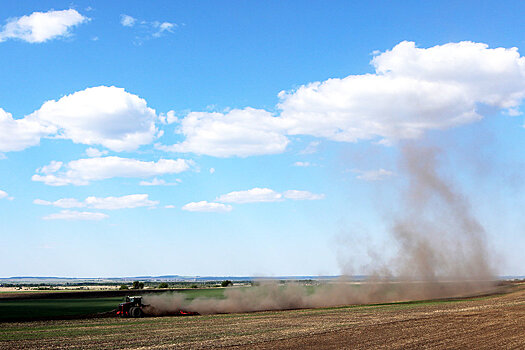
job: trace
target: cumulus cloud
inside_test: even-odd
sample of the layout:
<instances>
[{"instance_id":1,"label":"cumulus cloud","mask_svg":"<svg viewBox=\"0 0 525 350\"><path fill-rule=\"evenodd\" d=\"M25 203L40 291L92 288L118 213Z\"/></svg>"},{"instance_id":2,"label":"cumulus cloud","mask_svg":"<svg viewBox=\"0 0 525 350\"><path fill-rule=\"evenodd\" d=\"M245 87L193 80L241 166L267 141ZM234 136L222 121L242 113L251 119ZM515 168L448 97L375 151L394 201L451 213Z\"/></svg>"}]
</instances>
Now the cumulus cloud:
<instances>
[{"instance_id":1,"label":"cumulus cloud","mask_svg":"<svg viewBox=\"0 0 525 350\"><path fill-rule=\"evenodd\" d=\"M104 155L108 154L108 152L109 151L105 150L102 151L96 148L90 148L92 147L88 148L87 148L85 152L88 157L100 157Z\"/></svg>"},{"instance_id":2,"label":"cumulus cloud","mask_svg":"<svg viewBox=\"0 0 525 350\"><path fill-rule=\"evenodd\" d=\"M297 200L317 200L324 199L326 195L322 194L314 194L308 191L292 190L288 190L283 193L283 196L288 199Z\"/></svg>"},{"instance_id":3,"label":"cumulus cloud","mask_svg":"<svg viewBox=\"0 0 525 350\"><path fill-rule=\"evenodd\" d=\"M311 141L304 149L299 152L301 154L310 154L317 153L318 149L318 148L321 143L320 141Z\"/></svg>"},{"instance_id":4,"label":"cumulus cloud","mask_svg":"<svg viewBox=\"0 0 525 350\"><path fill-rule=\"evenodd\" d=\"M157 117L155 111L148 107L145 100L124 90L113 86L98 86L79 91L63 97L57 101L52 100L44 103L40 109L32 113L28 118L38 120L41 124L55 126L58 130L58 137L70 139L76 143L91 145L99 144L115 151L129 151L137 149L139 146L150 143L154 138L157 131L155 124Z\"/></svg>"},{"instance_id":5,"label":"cumulus cloud","mask_svg":"<svg viewBox=\"0 0 525 350\"><path fill-rule=\"evenodd\" d=\"M45 102L40 109L21 119L14 119L11 114L0 108L0 152L17 151L39 144L41 137L49 137L69 139L76 143L91 145L102 145L114 151L132 151L143 145L150 143L157 135L158 131L155 124L157 117L155 111L148 107L145 100L137 96L127 92L122 88L103 86L98 86L79 91L63 97L57 101L53 100ZM89 148L85 151L90 157L104 155L108 151L100 151L94 148Z\"/></svg>"},{"instance_id":6,"label":"cumulus cloud","mask_svg":"<svg viewBox=\"0 0 525 350\"><path fill-rule=\"evenodd\" d=\"M57 186L70 185L86 185L93 181L108 179L118 177L133 177L144 178L167 174L179 173L188 170L193 164L192 160L178 159L161 159L157 161L144 161L133 159L113 156L103 157L87 158L72 161L63 166L60 162L54 162L37 170L37 174L32 176L32 180L42 182L48 185Z\"/></svg>"},{"instance_id":7,"label":"cumulus cloud","mask_svg":"<svg viewBox=\"0 0 525 350\"><path fill-rule=\"evenodd\" d=\"M83 212L67 210L63 210L58 213L54 213L43 217L42 219L47 220L83 220L98 221L109 217L108 215L103 213L89 212Z\"/></svg>"},{"instance_id":8,"label":"cumulus cloud","mask_svg":"<svg viewBox=\"0 0 525 350\"><path fill-rule=\"evenodd\" d=\"M265 202L272 202L279 201L283 200L283 195L271 189L267 188L253 188L253 189L242 191L234 191L220 196L216 198L216 202L233 203L242 203Z\"/></svg>"},{"instance_id":9,"label":"cumulus cloud","mask_svg":"<svg viewBox=\"0 0 525 350\"><path fill-rule=\"evenodd\" d=\"M469 42L450 43L425 49L416 47L414 43L405 41L397 45L391 50L376 56L372 61L376 74L352 75L342 79L331 79L302 86L292 92L280 92L281 117L288 127L288 134L306 134L338 141L352 142L364 139L382 138L388 140L416 138L428 130L448 128L479 120L482 116L480 111L483 106L495 109L505 109L513 113L525 95L525 59L520 56L516 48L503 48L489 49L486 44Z\"/></svg>"},{"instance_id":10,"label":"cumulus cloud","mask_svg":"<svg viewBox=\"0 0 525 350\"><path fill-rule=\"evenodd\" d=\"M162 179L155 178L150 181L142 181L138 184L141 186L162 186L175 185L178 183L169 183Z\"/></svg>"},{"instance_id":11,"label":"cumulus cloud","mask_svg":"<svg viewBox=\"0 0 525 350\"><path fill-rule=\"evenodd\" d=\"M172 124L179 121L173 110L171 110L166 113L167 114L162 114L162 112L159 116L159 121L163 124Z\"/></svg>"},{"instance_id":12,"label":"cumulus cloud","mask_svg":"<svg viewBox=\"0 0 525 350\"><path fill-rule=\"evenodd\" d=\"M28 147L38 145L41 138L50 134L56 132L56 128L52 126L43 126L36 118L32 117L20 119L13 119L11 114L0 108L0 152L20 151Z\"/></svg>"},{"instance_id":13,"label":"cumulus cloud","mask_svg":"<svg viewBox=\"0 0 525 350\"><path fill-rule=\"evenodd\" d=\"M277 202L285 199L300 200L315 200L324 198L324 194L314 194L308 191L290 190L280 193L268 188L253 188L253 189L242 191L234 191L220 196L216 198L216 202L233 203L239 203L237 204L260 202Z\"/></svg>"},{"instance_id":14,"label":"cumulus cloud","mask_svg":"<svg viewBox=\"0 0 525 350\"><path fill-rule=\"evenodd\" d=\"M314 194L308 191L290 190L280 193L268 188L253 188L253 189L242 191L235 191L217 197L214 202L201 201L188 203L181 209L189 211L200 211L207 212L214 211L223 212L232 210L232 206L223 204L224 203L233 203L240 204L262 202L279 202L286 199L295 200L319 200L325 198L324 194Z\"/></svg>"},{"instance_id":15,"label":"cumulus cloud","mask_svg":"<svg viewBox=\"0 0 525 350\"><path fill-rule=\"evenodd\" d=\"M518 108L525 96L525 58L520 56L516 48L489 48L486 44L470 42L451 43L427 48L419 48L412 42L403 41L390 50L376 55L371 62L376 73L350 76L309 83L291 91L279 93L278 117L264 110L249 108L232 110L226 113L192 112L180 120L179 132L185 136L185 141L171 146L158 146L159 149L177 152L189 152L220 157L245 156L281 153L286 150L289 135L305 135L345 142L374 139L382 143L390 143L397 140L419 138L425 131L451 128L480 120L484 114L503 110L511 115L519 114ZM312 141L301 153L315 153L320 141Z\"/></svg>"},{"instance_id":16,"label":"cumulus cloud","mask_svg":"<svg viewBox=\"0 0 525 350\"><path fill-rule=\"evenodd\" d=\"M192 112L182 119L179 132L185 136L185 140L181 143L169 146L160 145L156 146L164 151L180 152L184 153L188 152L219 157L229 157L234 156L245 157L255 155L282 153L290 141L283 134L284 129L279 118L273 116L268 112L260 109L246 108L242 110L234 109L225 114L216 112Z\"/></svg>"},{"instance_id":17,"label":"cumulus cloud","mask_svg":"<svg viewBox=\"0 0 525 350\"><path fill-rule=\"evenodd\" d=\"M174 33L175 29L179 26L175 23L164 21L149 21L137 19L131 16L124 14L120 15L120 22L122 26L129 27L135 27L134 32L138 34L135 38L135 43L140 45L143 41L148 40L154 38L158 38L162 36L167 33Z\"/></svg>"},{"instance_id":18,"label":"cumulus cloud","mask_svg":"<svg viewBox=\"0 0 525 350\"><path fill-rule=\"evenodd\" d=\"M150 181L142 181L138 184L141 186L157 186L166 185L166 181L162 179L155 178Z\"/></svg>"},{"instance_id":19,"label":"cumulus cloud","mask_svg":"<svg viewBox=\"0 0 525 350\"><path fill-rule=\"evenodd\" d=\"M359 175L355 177L360 180L369 181L380 181L385 179L395 174L391 171L387 170L380 168L382 169L366 171L357 170L353 170L354 173L358 173Z\"/></svg>"},{"instance_id":20,"label":"cumulus cloud","mask_svg":"<svg viewBox=\"0 0 525 350\"><path fill-rule=\"evenodd\" d=\"M228 212L232 210L232 206L220 203L209 202L205 201L198 202L192 202L187 204L182 207L182 210L194 212Z\"/></svg>"},{"instance_id":21,"label":"cumulus cloud","mask_svg":"<svg viewBox=\"0 0 525 350\"><path fill-rule=\"evenodd\" d=\"M136 21L137 20L133 17L125 14L122 14L120 18L121 18L120 22L122 26L131 27L135 25Z\"/></svg>"},{"instance_id":22,"label":"cumulus cloud","mask_svg":"<svg viewBox=\"0 0 525 350\"><path fill-rule=\"evenodd\" d=\"M53 202L48 201L39 199L35 199L32 203L39 205L46 205L58 207L63 208L76 208L85 207L85 203L80 202L76 199L72 198L62 198L64 199L60 199Z\"/></svg>"},{"instance_id":23,"label":"cumulus cloud","mask_svg":"<svg viewBox=\"0 0 525 350\"><path fill-rule=\"evenodd\" d=\"M42 174L51 174L56 172L62 167L63 163L64 162L56 161L51 161L50 164L49 164L38 169L37 171Z\"/></svg>"},{"instance_id":24,"label":"cumulus cloud","mask_svg":"<svg viewBox=\"0 0 525 350\"><path fill-rule=\"evenodd\" d=\"M293 162L293 166L302 167L308 167L314 165L309 162L306 162L298 161L294 163Z\"/></svg>"},{"instance_id":25,"label":"cumulus cloud","mask_svg":"<svg viewBox=\"0 0 525 350\"><path fill-rule=\"evenodd\" d=\"M88 207L98 209L102 209L111 210L128 208L147 207L151 207L159 204L159 201L153 201L148 199L148 194L135 194L118 197L104 197L106 198L90 197L86 198L85 202Z\"/></svg>"},{"instance_id":26,"label":"cumulus cloud","mask_svg":"<svg viewBox=\"0 0 525 350\"><path fill-rule=\"evenodd\" d=\"M0 190L0 199L4 199L13 200L14 198L15 197L10 197L8 193L2 190Z\"/></svg>"},{"instance_id":27,"label":"cumulus cloud","mask_svg":"<svg viewBox=\"0 0 525 350\"><path fill-rule=\"evenodd\" d=\"M97 197L93 196L87 197L83 202L73 198L65 198L57 200L53 202L39 199L35 199L32 203L42 205L48 205L63 208L78 208L85 207L95 209L111 210L144 207L151 207L159 204L159 202L150 200L148 194L134 194L117 197Z\"/></svg>"},{"instance_id":28,"label":"cumulus cloud","mask_svg":"<svg viewBox=\"0 0 525 350\"><path fill-rule=\"evenodd\" d=\"M71 34L70 29L80 24L88 21L89 19L73 9L56 11L52 10L47 12L34 12L31 14L16 18L10 18L0 31L0 42L10 39L19 39L31 43L42 43L53 39L70 36Z\"/></svg>"},{"instance_id":29,"label":"cumulus cloud","mask_svg":"<svg viewBox=\"0 0 525 350\"><path fill-rule=\"evenodd\" d=\"M280 93L279 114L275 116L264 110L251 108L237 109L222 113L204 112L191 112L179 120L173 111L157 116L155 111L147 106L146 101L119 88L103 86L83 90L54 101L48 101L38 111L21 119L13 119L10 114L0 109L0 134L5 135L0 141L0 152L20 150L39 143L42 137L58 137L70 139L77 143L103 146L114 151L129 151L150 143L161 134L154 123L164 124L179 123L177 131L185 137L182 142L172 145L155 145L158 149L174 152L191 153L221 157L244 157L256 155L283 153L286 149L291 135L306 135L338 141L349 142L371 139L384 143L419 137L428 130L445 129L477 121L485 114L502 110L511 115L519 114L519 106L525 96L525 58L521 57L516 48L489 48L486 44L469 42L452 43L419 49L413 42L402 42L390 50L376 55L371 62L375 69L373 74L353 75L304 85L295 90ZM313 141L300 153L311 153L316 151L320 141ZM95 151L90 151L94 157L103 156ZM157 22L160 29L164 22Z\"/></svg>"},{"instance_id":30,"label":"cumulus cloud","mask_svg":"<svg viewBox=\"0 0 525 350\"><path fill-rule=\"evenodd\" d=\"M154 22L153 21L152 26L158 30L153 34L154 37L158 37L162 36L162 34L166 32L173 33L177 25L175 23L167 22Z\"/></svg>"}]
</instances>

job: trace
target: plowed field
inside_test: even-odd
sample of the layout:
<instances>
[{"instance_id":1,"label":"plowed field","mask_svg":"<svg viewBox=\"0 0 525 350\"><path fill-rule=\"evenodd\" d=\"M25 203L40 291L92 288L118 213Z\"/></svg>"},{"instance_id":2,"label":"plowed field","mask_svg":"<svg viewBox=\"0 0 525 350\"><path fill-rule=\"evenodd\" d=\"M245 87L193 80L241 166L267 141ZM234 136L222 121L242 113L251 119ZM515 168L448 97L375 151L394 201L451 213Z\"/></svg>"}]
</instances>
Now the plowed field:
<instances>
[{"instance_id":1,"label":"plowed field","mask_svg":"<svg viewBox=\"0 0 525 350\"><path fill-rule=\"evenodd\" d=\"M425 348L448 349L525 349L525 286L518 286L510 293L474 299L353 306L333 308L187 317L166 317L135 319L120 319L114 318L42 321L15 323L0 323L0 349L7 349L176 349L233 348L266 349L308 348L315 349L418 349Z\"/></svg>"}]
</instances>

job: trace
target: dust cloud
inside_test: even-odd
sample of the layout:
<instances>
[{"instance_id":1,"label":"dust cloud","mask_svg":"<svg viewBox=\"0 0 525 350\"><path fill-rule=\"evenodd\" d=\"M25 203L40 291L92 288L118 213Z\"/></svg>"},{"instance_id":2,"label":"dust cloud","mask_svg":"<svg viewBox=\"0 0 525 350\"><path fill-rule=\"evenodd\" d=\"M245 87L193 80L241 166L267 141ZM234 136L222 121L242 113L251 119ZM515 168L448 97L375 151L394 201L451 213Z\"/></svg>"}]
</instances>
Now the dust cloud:
<instances>
[{"instance_id":1,"label":"dust cloud","mask_svg":"<svg viewBox=\"0 0 525 350\"><path fill-rule=\"evenodd\" d=\"M353 304L376 303L454 297L484 293L495 288L495 280L484 228L472 213L468 199L455 189L451 181L439 174L439 152L438 148L409 143L402 146L399 168L400 173L407 182L400 191L401 197L398 213L391 218L391 235L398 248L397 253L387 261L378 259L370 266L367 279L359 282L343 277L337 281L325 282L311 287L295 283L262 282L259 286L244 288L229 288L225 290L223 299L208 298L186 299L183 294L169 293L145 297L145 303L151 305L150 312L157 315L173 313L182 310L205 314L264 311L338 306ZM374 257L381 257L381 252L371 251Z\"/></svg>"},{"instance_id":2,"label":"dust cloud","mask_svg":"<svg viewBox=\"0 0 525 350\"><path fill-rule=\"evenodd\" d=\"M399 246L399 253L394 264L398 269L397 274L401 279L430 281L435 282L444 280L453 281L484 281L493 279L494 273L486 241L486 233L483 227L473 214L468 200L438 173L438 160L439 152L437 148L417 146L412 143L403 147L400 167L409 182L404 197L405 202L400 215L394 221L392 233Z\"/></svg>"}]
</instances>

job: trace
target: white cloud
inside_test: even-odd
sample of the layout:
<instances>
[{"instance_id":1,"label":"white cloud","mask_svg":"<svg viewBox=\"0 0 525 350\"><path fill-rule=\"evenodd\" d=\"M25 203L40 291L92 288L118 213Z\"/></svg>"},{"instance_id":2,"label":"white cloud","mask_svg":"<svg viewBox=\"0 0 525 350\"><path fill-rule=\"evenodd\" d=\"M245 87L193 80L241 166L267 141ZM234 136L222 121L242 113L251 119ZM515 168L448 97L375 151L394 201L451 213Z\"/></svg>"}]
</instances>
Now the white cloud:
<instances>
[{"instance_id":1,"label":"white cloud","mask_svg":"<svg viewBox=\"0 0 525 350\"><path fill-rule=\"evenodd\" d=\"M103 213L88 212L84 212L65 210L63 210L58 213L54 213L43 217L42 219L47 220L85 220L98 221L109 217L108 215Z\"/></svg>"},{"instance_id":2,"label":"white cloud","mask_svg":"<svg viewBox=\"0 0 525 350\"><path fill-rule=\"evenodd\" d=\"M85 202L87 206L93 208L98 209L102 209L111 210L128 208L147 207L151 207L159 204L159 201L153 201L148 199L148 194L134 194L118 197L107 197L103 198L91 197L86 198Z\"/></svg>"},{"instance_id":3,"label":"white cloud","mask_svg":"<svg viewBox=\"0 0 525 350\"><path fill-rule=\"evenodd\" d=\"M317 200L325 198L324 194L314 194L308 191L292 190L288 190L282 193L280 193L268 188L253 188L253 189L242 191L234 191L220 196L216 198L215 202L234 203L243 204L243 203L266 202L274 202L283 201L284 199L301 200Z\"/></svg>"},{"instance_id":4,"label":"white cloud","mask_svg":"<svg viewBox=\"0 0 525 350\"><path fill-rule=\"evenodd\" d=\"M10 39L19 39L31 43L40 43L57 38L71 36L70 28L90 20L72 8L67 10L42 12L33 12L32 14L16 18L8 19L6 24L2 28L0 32L0 42Z\"/></svg>"},{"instance_id":5,"label":"white cloud","mask_svg":"<svg viewBox=\"0 0 525 350\"><path fill-rule=\"evenodd\" d=\"M159 186L166 185L166 181L162 179L154 178L153 180L149 181L140 181L139 185L142 186Z\"/></svg>"},{"instance_id":6,"label":"white cloud","mask_svg":"<svg viewBox=\"0 0 525 350\"><path fill-rule=\"evenodd\" d=\"M219 196L216 200L217 202L234 203L243 203L264 202L268 202L283 201L283 195L271 189L267 188L253 188L253 189L242 191L236 191L228 193L224 195Z\"/></svg>"},{"instance_id":7,"label":"white cloud","mask_svg":"<svg viewBox=\"0 0 525 350\"><path fill-rule=\"evenodd\" d=\"M103 86L98 86L79 91L63 97L57 101L52 100L44 103L40 109L32 113L28 118L37 120L43 125L49 125L58 128L58 137L70 139L74 142L90 145L101 145L115 151L131 151L142 145L150 143L154 138L157 131L155 124L157 117L155 111L148 107L145 100L127 92L122 88Z\"/></svg>"},{"instance_id":8,"label":"white cloud","mask_svg":"<svg viewBox=\"0 0 525 350\"><path fill-rule=\"evenodd\" d=\"M65 198L52 202L39 199L35 199L32 203L40 205L48 205L63 208L79 208L84 207L96 209L113 210L120 209L144 207L151 207L159 204L159 202L150 200L148 194L134 194L118 197L97 197L93 196L87 197L83 202L73 198Z\"/></svg>"},{"instance_id":9,"label":"white cloud","mask_svg":"<svg viewBox=\"0 0 525 350\"><path fill-rule=\"evenodd\" d=\"M174 23L166 22L154 22L153 21L152 26L158 30L152 35L155 37L159 37L165 32L173 33L175 28L178 26Z\"/></svg>"},{"instance_id":10,"label":"white cloud","mask_svg":"<svg viewBox=\"0 0 525 350\"><path fill-rule=\"evenodd\" d=\"M165 205L164 208L169 209L177 208L173 205Z\"/></svg>"},{"instance_id":11,"label":"white cloud","mask_svg":"<svg viewBox=\"0 0 525 350\"><path fill-rule=\"evenodd\" d=\"M50 164L49 164L38 169L37 168L37 172L44 174L51 174L56 172L62 167L63 163L64 162L56 161L51 161Z\"/></svg>"},{"instance_id":12,"label":"white cloud","mask_svg":"<svg viewBox=\"0 0 525 350\"><path fill-rule=\"evenodd\" d=\"M390 143L396 140L418 138L426 131L444 129L478 121L484 114L501 110L511 115L519 113L517 109L525 95L525 58L520 56L516 48L502 48L490 49L486 44L469 42L450 43L425 49L417 48L413 42L401 42L391 50L377 55L371 60L375 70L374 74L355 75L307 84L293 91L280 93L280 115L275 117L267 111L248 108L221 113L203 112L191 112L181 120L179 132L185 136L185 141L171 146L156 145L160 149L177 152L188 152L223 157L284 153L289 140L286 135L308 135L337 141L352 142L369 139L378 139L382 143ZM313 141L300 153L315 153L320 141Z\"/></svg>"},{"instance_id":13,"label":"white cloud","mask_svg":"<svg viewBox=\"0 0 525 350\"><path fill-rule=\"evenodd\" d=\"M318 149L318 146L322 143L319 141L313 141L309 143L306 148L299 152L301 154L310 154L317 153Z\"/></svg>"},{"instance_id":14,"label":"white cloud","mask_svg":"<svg viewBox=\"0 0 525 350\"><path fill-rule=\"evenodd\" d=\"M2 199L13 200L14 198L15 197L10 197L8 193L2 190L0 190L0 199Z\"/></svg>"},{"instance_id":15,"label":"white cloud","mask_svg":"<svg viewBox=\"0 0 525 350\"><path fill-rule=\"evenodd\" d=\"M154 178L150 181L140 181L139 185L142 186L173 186L177 185L183 181L180 179L175 179L175 182L168 182L163 179Z\"/></svg>"},{"instance_id":16,"label":"white cloud","mask_svg":"<svg viewBox=\"0 0 525 350\"><path fill-rule=\"evenodd\" d=\"M354 142L363 139L372 139L378 137L390 140L420 137L426 130L449 128L481 119L481 109L485 106L495 109L506 109L511 111L520 104L525 94L525 59L520 56L516 48L507 49L503 48L490 49L485 44L469 42L451 43L426 49L417 48L413 42L402 42L391 50L376 56L372 61L376 74L356 75L307 84L294 91L280 94L281 117L288 127L288 134L306 134L338 141Z\"/></svg>"},{"instance_id":17,"label":"white cloud","mask_svg":"<svg viewBox=\"0 0 525 350\"><path fill-rule=\"evenodd\" d=\"M233 206L220 203L216 203L204 201L198 202L193 202L186 204L181 208L186 211L197 212L230 212Z\"/></svg>"},{"instance_id":18,"label":"white cloud","mask_svg":"<svg viewBox=\"0 0 525 350\"><path fill-rule=\"evenodd\" d=\"M43 205L48 205L63 208L76 208L85 207L84 203L80 202L76 199L72 198L62 198L64 199L60 199L53 202L48 201L39 199L35 199L33 202L34 204Z\"/></svg>"},{"instance_id":19,"label":"white cloud","mask_svg":"<svg viewBox=\"0 0 525 350\"><path fill-rule=\"evenodd\" d=\"M117 87L98 86L79 91L61 98L57 101L52 100L44 103L40 109L21 119L13 119L11 114L0 108L0 152L18 151L39 144L41 137L67 138L76 143L91 145L101 145L115 151L130 151L149 143L159 134L155 124L157 117L155 111L147 106L146 101ZM104 155L108 151L99 151L93 147L86 150L88 156L97 156Z\"/></svg>"},{"instance_id":20,"label":"white cloud","mask_svg":"<svg viewBox=\"0 0 525 350\"><path fill-rule=\"evenodd\" d=\"M54 163L36 170L38 174L33 175L32 180L43 182L48 185L57 186L70 185L86 185L93 181L119 177L133 177L144 178L167 174L179 173L188 170L193 163L191 160L179 159L161 159L157 161L143 161L134 159L110 156L106 157L86 158L69 162L68 164L52 171L48 168ZM47 172L43 171L44 168Z\"/></svg>"},{"instance_id":21,"label":"white cloud","mask_svg":"<svg viewBox=\"0 0 525 350\"><path fill-rule=\"evenodd\" d=\"M108 152L107 150L100 151L99 149L93 148L89 147L91 148L87 148L85 152L88 157L100 157L109 153Z\"/></svg>"},{"instance_id":22,"label":"white cloud","mask_svg":"<svg viewBox=\"0 0 525 350\"><path fill-rule=\"evenodd\" d=\"M288 190L283 193L283 196L288 199L297 200L317 200L324 199L326 195L322 194L314 194L308 191L292 190Z\"/></svg>"},{"instance_id":23,"label":"white cloud","mask_svg":"<svg viewBox=\"0 0 525 350\"><path fill-rule=\"evenodd\" d=\"M183 207L184 210L197 211L209 211L213 208L224 210L224 204L218 203L235 203L240 204L262 202L279 202L286 199L297 200L318 200L326 198L324 194L314 194L308 191L290 190L280 193L268 188L253 188L253 189L242 191L234 191L217 197L214 202L200 201L202 202L192 202ZM231 207L227 206L229 211Z\"/></svg>"},{"instance_id":24,"label":"white cloud","mask_svg":"<svg viewBox=\"0 0 525 350\"><path fill-rule=\"evenodd\" d=\"M306 162L298 161L293 164L293 165L299 167L309 167L313 165L309 162Z\"/></svg>"},{"instance_id":25,"label":"white cloud","mask_svg":"<svg viewBox=\"0 0 525 350\"><path fill-rule=\"evenodd\" d=\"M210 168L209 171L210 175L211 174L215 173L215 168Z\"/></svg>"},{"instance_id":26,"label":"white cloud","mask_svg":"<svg viewBox=\"0 0 525 350\"><path fill-rule=\"evenodd\" d=\"M226 113L192 112L182 119L179 132L187 138L181 143L170 146L157 145L158 148L166 151L201 154L220 157L229 157L234 156L245 157L255 155L283 153L289 141L283 134L284 129L280 119L273 116L267 111L250 108L246 108L242 110L235 109Z\"/></svg>"},{"instance_id":27,"label":"white cloud","mask_svg":"<svg viewBox=\"0 0 525 350\"><path fill-rule=\"evenodd\" d=\"M0 108L0 152L19 151L31 146L38 145L41 138L52 133L56 132L56 128L51 126L44 126L37 120L33 117L28 117L21 119L13 119L11 114Z\"/></svg>"},{"instance_id":28,"label":"white cloud","mask_svg":"<svg viewBox=\"0 0 525 350\"><path fill-rule=\"evenodd\" d=\"M178 122L178 118L176 116L174 111L172 109L165 114L160 114L159 117L159 121L163 124L172 124L176 122Z\"/></svg>"},{"instance_id":29,"label":"white cloud","mask_svg":"<svg viewBox=\"0 0 525 350\"><path fill-rule=\"evenodd\" d=\"M177 185L177 183L169 183L162 179L155 178L150 181L142 181L138 184L141 186L166 186Z\"/></svg>"},{"instance_id":30,"label":"white cloud","mask_svg":"<svg viewBox=\"0 0 525 350\"><path fill-rule=\"evenodd\" d=\"M380 168L382 169L376 170L365 171L357 170L353 170L354 173L358 173L359 175L355 177L360 180L369 181L380 181L385 179L393 175L392 171L387 170Z\"/></svg>"},{"instance_id":31,"label":"white cloud","mask_svg":"<svg viewBox=\"0 0 525 350\"><path fill-rule=\"evenodd\" d=\"M131 27L135 25L136 21L137 20L133 17L125 14L123 14L119 17L121 18L120 22L122 26Z\"/></svg>"},{"instance_id":32,"label":"white cloud","mask_svg":"<svg viewBox=\"0 0 525 350\"><path fill-rule=\"evenodd\" d=\"M174 33L175 29L179 26L175 23L164 21L165 22L157 21L148 21L137 19L133 17L128 15L122 14L120 18L120 22L122 26L129 27L135 27L134 32L139 34L135 38L135 43L140 45L143 41L148 40L154 38L158 38L162 36L167 33Z\"/></svg>"},{"instance_id":33,"label":"white cloud","mask_svg":"<svg viewBox=\"0 0 525 350\"><path fill-rule=\"evenodd\" d=\"M155 124L181 123L177 131L186 137L182 142L172 145L155 145L159 149L175 152L188 152L219 157L245 156L284 153L289 142L287 135L308 135L347 142L379 138L382 143L421 136L426 130L445 129L479 120L485 112L502 110L510 115L516 115L525 93L525 58L521 57L516 48L489 49L485 44L468 42L452 43L424 49L417 48L413 42L402 42L389 51L377 55L372 61L376 72L372 74L356 75L307 84L293 91L280 93L280 116L274 116L268 111L250 108L232 110L223 113L191 112L179 121L172 110L158 117L154 110L148 107L145 100L120 88L101 86L77 92L55 101L48 101L37 111L21 119L13 119L10 114L0 109L0 144L0 152L16 151L38 144L41 138L58 136L89 145L100 145L115 151L128 151L150 143L160 135ZM320 141L314 141L300 153L314 153Z\"/></svg>"}]
</instances>

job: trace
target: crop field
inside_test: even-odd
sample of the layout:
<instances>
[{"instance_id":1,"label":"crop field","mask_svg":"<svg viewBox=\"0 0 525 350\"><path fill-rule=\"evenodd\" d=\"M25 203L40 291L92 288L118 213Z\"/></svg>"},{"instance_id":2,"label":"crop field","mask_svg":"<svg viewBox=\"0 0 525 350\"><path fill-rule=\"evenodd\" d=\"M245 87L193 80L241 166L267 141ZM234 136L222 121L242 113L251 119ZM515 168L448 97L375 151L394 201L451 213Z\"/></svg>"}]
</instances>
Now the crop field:
<instances>
[{"instance_id":1,"label":"crop field","mask_svg":"<svg viewBox=\"0 0 525 350\"><path fill-rule=\"evenodd\" d=\"M466 299L411 302L269 312L177 317L155 317L138 319L98 318L0 323L0 349L51 349L55 348L76 349L106 349L223 348L274 349L298 348L327 349L409 349L432 348L491 349L497 348L520 349L525 348L525 286L521 284L505 294Z\"/></svg>"},{"instance_id":2,"label":"crop field","mask_svg":"<svg viewBox=\"0 0 525 350\"><path fill-rule=\"evenodd\" d=\"M5 321L15 321L34 320L81 317L88 316L93 316L102 313L106 313L116 309L117 305L123 301L124 296L88 297L84 297L94 293L71 292L73 293L60 292L52 293L25 293L21 295L14 293L0 297L0 322ZM210 289L195 289L177 290L177 293L182 293L189 300L199 297L216 298L223 298L223 289ZM127 291L126 294L132 295L135 291ZM111 291L103 293L111 296Z\"/></svg>"}]
</instances>

